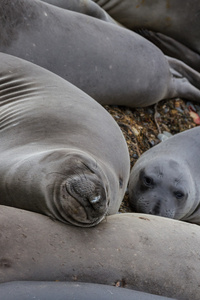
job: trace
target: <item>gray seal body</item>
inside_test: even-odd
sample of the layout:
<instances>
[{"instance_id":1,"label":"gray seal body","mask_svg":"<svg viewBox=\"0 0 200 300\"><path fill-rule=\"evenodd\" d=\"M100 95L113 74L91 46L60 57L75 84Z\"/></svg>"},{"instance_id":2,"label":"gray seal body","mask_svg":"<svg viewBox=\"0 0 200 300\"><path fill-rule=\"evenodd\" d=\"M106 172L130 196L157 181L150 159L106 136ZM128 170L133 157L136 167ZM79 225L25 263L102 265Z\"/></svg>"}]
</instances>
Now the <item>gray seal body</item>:
<instances>
[{"instance_id":1,"label":"gray seal body","mask_svg":"<svg viewBox=\"0 0 200 300\"><path fill-rule=\"evenodd\" d=\"M200 245L200 235L199 226L175 220L154 216L148 216L144 214L116 214L108 217L95 227L87 228L82 228L74 226L67 226L58 221L54 221L43 215L11 207L1 206L0 213L0 225L1 229L0 246L0 282L17 281L67 281L105 284L113 286L119 286L148 293L185 300L193 299L199 300L200 288L198 284L200 275L199 253Z\"/></svg>"},{"instance_id":2,"label":"gray seal body","mask_svg":"<svg viewBox=\"0 0 200 300\"><path fill-rule=\"evenodd\" d=\"M125 27L137 32L152 42L157 46L167 55L175 57L183 61L200 72L200 19L199 15L200 7L200 2L197 0L189 1L191 0L175 0L171 1L163 0L149 0L145 1L135 0L92 0L107 12L114 19L125 26ZM48 0L52 2L63 2L60 0Z\"/></svg>"},{"instance_id":3,"label":"gray seal body","mask_svg":"<svg viewBox=\"0 0 200 300\"><path fill-rule=\"evenodd\" d=\"M166 98L183 97L191 100L200 101L200 74L179 61L167 58L157 47L139 35L116 24L112 21L99 18L84 14L84 10L80 3L79 8L76 0L74 5L69 1L66 9L40 1L22 0L2 0L0 11L0 25L2 29L0 34L0 51L9 54L23 58L43 67L59 75L81 89L101 104L111 104L133 106L147 106ZM95 3L86 0L88 6ZM98 16L97 4L96 8Z\"/></svg>"},{"instance_id":4,"label":"gray seal body","mask_svg":"<svg viewBox=\"0 0 200 300\"><path fill-rule=\"evenodd\" d=\"M1 137L0 152L0 203L42 213L65 222L81 226L90 226L94 225L104 218L106 214L117 212L126 189L130 166L127 145L120 129L116 123L103 107L87 95L71 84L58 76L34 64L12 56L0 53L0 67L1 71L0 78L0 133Z\"/></svg>"}]
</instances>

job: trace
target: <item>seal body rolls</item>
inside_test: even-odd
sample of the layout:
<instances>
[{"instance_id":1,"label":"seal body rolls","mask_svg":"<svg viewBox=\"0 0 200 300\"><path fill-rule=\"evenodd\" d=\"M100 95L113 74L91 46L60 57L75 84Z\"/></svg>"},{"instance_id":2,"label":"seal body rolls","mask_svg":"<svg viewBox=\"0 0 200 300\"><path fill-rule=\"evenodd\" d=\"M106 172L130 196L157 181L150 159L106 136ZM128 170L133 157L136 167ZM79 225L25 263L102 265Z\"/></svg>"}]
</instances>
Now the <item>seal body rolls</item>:
<instances>
[{"instance_id":1,"label":"seal body rolls","mask_svg":"<svg viewBox=\"0 0 200 300\"><path fill-rule=\"evenodd\" d=\"M134 211L143 213L152 214L173 218L198 224L200 224L200 187L199 189L200 174L199 170L200 166L200 156L199 152L200 142L200 128L196 127L176 135L145 152L138 160L132 169L131 172L129 184L129 193L130 203Z\"/></svg>"},{"instance_id":2,"label":"seal body rolls","mask_svg":"<svg viewBox=\"0 0 200 300\"><path fill-rule=\"evenodd\" d=\"M14 206L42 213L65 222L81 226L91 226L97 224L108 213L116 213L119 207L125 191L129 175L129 157L126 142L117 124L105 109L87 95L69 83L52 73L28 62L5 54L0 54L0 102L1 106L0 117L0 133L1 137L0 152L0 204Z\"/></svg>"},{"instance_id":3,"label":"seal body rolls","mask_svg":"<svg viewBox=\"0 0 200 300\"><path fill-rule=\"evenodd\" d=\"M172 67L161 51L151 43L137 34L121 27L83 14L60 8L40 1L22 0L2 0L0 11L0 24L1 28L0 51L9 54L17 56L35 63L59 75L75 85L102 104L111 104L133 106L147 106L166 98L183 97L192 100L200 101L200 75L179 62ZM178 68L178 72L172 72Z\"/></svg>"},{"instance_id":4,"label":"seal body rolls","mask_svg":"<svg viewBox=\"0 0 200 300\"><path fill-rule=\"evenodd\" d=\"M1 207L0 209L0 225L1 229L0 246L0 278L1 282L24 280L29 281L70 281L105 284L110 285L120 285L126 288L183 300L190 299L199 300L200 289L198 285L200 274L199 256L200 242L199 226L161 217L136 214L116 214L108 217L102 222L93 228L78 228L74 226L66 226L60 222L54 221L42 215L10 207Z\"/></svg>"}]
</instances>

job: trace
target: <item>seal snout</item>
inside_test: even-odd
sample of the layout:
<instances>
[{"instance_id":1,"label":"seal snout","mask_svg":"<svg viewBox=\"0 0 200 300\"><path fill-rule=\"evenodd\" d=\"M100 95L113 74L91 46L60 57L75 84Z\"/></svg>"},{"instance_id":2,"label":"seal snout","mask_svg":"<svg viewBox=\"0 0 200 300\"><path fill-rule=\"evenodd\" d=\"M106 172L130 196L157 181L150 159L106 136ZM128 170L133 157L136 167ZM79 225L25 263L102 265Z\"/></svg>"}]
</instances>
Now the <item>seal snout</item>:
<instances>
[{"instance_id":1,"label":"seal snout","mask_svg":"<svg viewBox=\"0 0 200 300\"><path fill-rule=\"evenodd\" d=\"M174 218L175 212L175 208L174 210L172 202L170 202L170 199L164 198L160 198L156 200L156 201L151 198L152 201L150 201L150 206L149 210L145 212L150 214L165 217L170 218Z\"/></svg>"},{"instance_id":2,"label":"seal snout","mask_svg":"<svg viewBox=\"0 0 200 300\"><path fill-rule=\"evenodd\" d=\"M58 205L60 214L69 222L79 226L93 226L98 223L104 218L108 211L109 199L107 190L107 186L100 176L94 173L86 171L79 174L74 174L70 176L65 180L61 186L61 192L60 196L59 205Z\"/></svg>"},{"instance_id":3,"label":"seal snout","mask_svg":"<svg viewBox=\"0 0 200 300\"><path fill-rule=\"evenodd\" d=\"M87 176L79 175L81 176L75 176L67 180L66 184L66 188L67 190L75 199L79 200L84 199L88 200L91 204L91 205L95 204L100 203L103 198L105 199L106 197L104 190L98 181L95 175L94 179Z\"/></svg>"}]
</instances>

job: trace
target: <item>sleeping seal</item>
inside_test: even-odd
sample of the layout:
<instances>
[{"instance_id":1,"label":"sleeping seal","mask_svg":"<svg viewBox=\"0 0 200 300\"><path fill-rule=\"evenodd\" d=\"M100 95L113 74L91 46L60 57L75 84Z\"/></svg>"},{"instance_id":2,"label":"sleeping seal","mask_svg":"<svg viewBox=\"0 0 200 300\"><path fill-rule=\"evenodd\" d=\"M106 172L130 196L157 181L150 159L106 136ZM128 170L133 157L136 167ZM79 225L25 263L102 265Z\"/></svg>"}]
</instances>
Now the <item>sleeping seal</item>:
<instances>
[{"instance_id":1,"label":"sleeping seal","mask_svg":"<svg viewBox=\"0 0 200 300\"><path fill-rule=\"evenodd\" d=\"M131 31L106 21L66 9L61 8L36 0L2 0L0 8L0 51L9 54L23 58L43 67L57 74L75 85L102 104L113 104L130 106L134 107L151 105L163 99L179 97L200 102L200 74L174 58L173 62L168 58L154 45L146 39Z\"/></svg>"},{"instance_id":2,"label":"sleeping seal","mask_svg":"<svg viewBox=\"0 0 200 300\"><path fill-rule=\"evenodd\" d=\"M1 136L0 153L0 203L6 205L13 206L42 213L62 221L81 226L92 226L101 221L108 213L112 214L117 212L126 189L129 173L130 164L127 146L121 131L117 124L102 106L71 84L54 74L38 66L24 60L8 55L0 53L0 132Z\"/></svg>"},{"instance_id":3,"label":"sleeping seal","mask_svg":"<svg viewBox=\"0 0 200 300\"><path fill-rule=\"evenodd\" d=\"M199 185L200 179L200 151L200 127L197 127L178 134L159 144L144 153L138 160L132 169L131 172L129 184L129 193L130 203L134 211L144 213L151 214L190 222L200 224L200 189Z\"/></svg>"},{"instance_id":4,"label":"sleeping seal","mask_svg":"<svg viewBox=\"0 0 200 300\"><path fill-rule=\"evenodd\" d=\"M200 243L200 233L198 225L188 224L175 220L153 216L129 213L117 214L108 217L95 227L87 228L82 228L74 226L67 226L59 221L54 221L43 215L10 207L0 206L0 226L1 230L0 241L0 282L17 281L69 281L104 284L114 286L120 286L125 288L182 300L199 300L200 290L199 284L200 272L199 255Z\"/></svg>"}]
</instances>

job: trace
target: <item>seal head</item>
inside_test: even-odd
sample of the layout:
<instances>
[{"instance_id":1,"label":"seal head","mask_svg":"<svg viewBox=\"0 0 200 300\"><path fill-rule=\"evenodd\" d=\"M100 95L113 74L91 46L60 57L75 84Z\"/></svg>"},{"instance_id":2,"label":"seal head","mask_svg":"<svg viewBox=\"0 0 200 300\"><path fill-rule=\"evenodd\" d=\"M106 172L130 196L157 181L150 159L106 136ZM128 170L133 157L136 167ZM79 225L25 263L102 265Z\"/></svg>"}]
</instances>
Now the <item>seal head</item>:
<instances>
[{"instance_id":1,"label":"seal head","mask_svg":"<svg viewBox=\"0 0 200 300\"><path fill-rule=\"evenodd\" d=\"M97 224L107 215L110 198L110 190L104 166L102 162L97 162L94 157L83 151L71 149L56 149L48 151L34 152L30 155L24 156L21 159L17 158L17 163L12 165L11 169L6 173L4 186L6 187L5 195L7 195L6 205L16 206L17 207L21 206L25 209L40 212L60 221L83 227L89 227ZM15 193L11 192L15 189Z\"/></svg>"},{"instance_id":2,"label":"seal head","mask_svg":"<svg viewBox=\"0 0 200 300\"><path fill-rule=\"evenodd\" d=\"M139 160L133 168L131 173L129 187L130 204L134 211L142 213L151 214L170 218L179 219L184 218L186 214L192 211L194 202L188 199L194 199L195 187L188 167L173 159L164 157L156 157L147 162Z\"/></svg>"},{"instance_id":3,"label":"seal head","mask_svg":"<svg viewBox=\"0 0 200 300\"><path fill-rule=\"evenodd\" d=\"M108 211L109 201L110 203L108 182L106 177L99 165L94 161L85 156L77 155L69 157L67 168L64 172L64 179L62 175L56 181L53 194L53 201L62 218L66 219L69 223L76 225L80 223L83 226L92 226L97 224L104 218Z\"/></svg>"}]
</instances>

